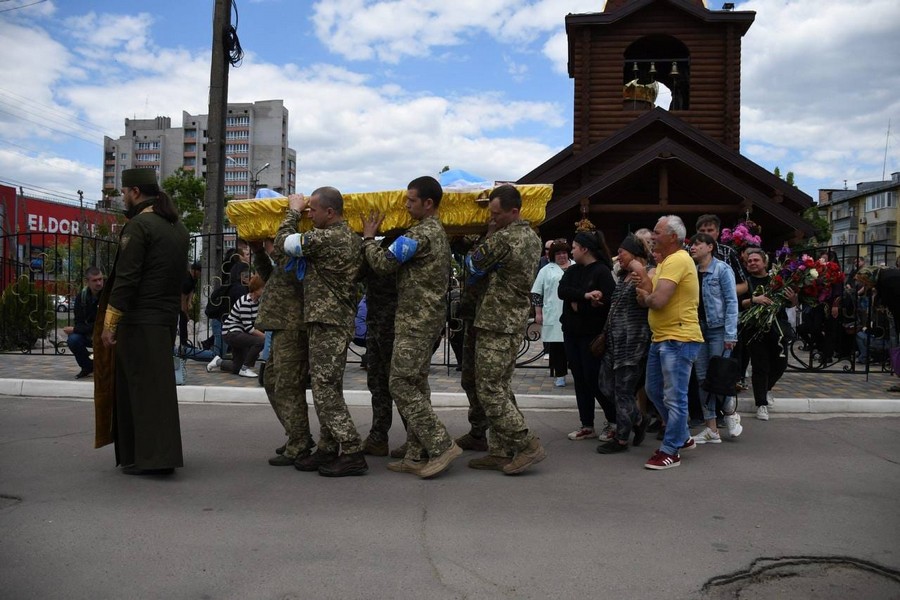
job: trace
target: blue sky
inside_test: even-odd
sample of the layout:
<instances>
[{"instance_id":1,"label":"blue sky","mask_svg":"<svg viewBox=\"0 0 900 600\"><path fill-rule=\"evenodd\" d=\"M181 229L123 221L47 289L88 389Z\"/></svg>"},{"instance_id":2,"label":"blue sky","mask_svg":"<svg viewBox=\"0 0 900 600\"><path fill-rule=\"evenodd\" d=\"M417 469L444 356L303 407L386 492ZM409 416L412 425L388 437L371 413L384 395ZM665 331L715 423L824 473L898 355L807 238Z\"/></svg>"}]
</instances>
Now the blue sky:
<instances>
[{"instance_id":1,"label":"blue sky","mask_svg":"<svg viewBox=\"0 0 900 600\"><path fill-rule=\"evenodd\" d=\"M572 142L572 82L566 74L565 14L601 11L603 0L327 0L238 0L238 34L246 54L242 67L232 70L229 100L237 102L282 98L290 112L290 145L298 151L300 192L331 184L347 192L399 188L416 175L436 173L445 164L504 181L520 177ZM170 116L178 126L182 112L207 113L212 1L47 1L13 10L36 0L0 0L0 39L6 40L0 71L0 180L74 199L78 188L92 201L100 198L103 135L118 137L124 133L123 119ZM742 153L765 167L795 172L797 185L815 198L818 189L882 178L888 120L895 132L900 128L900 39L895 30L900 18L900 2L889 0L753 0L738 3L737 9L757 11L756 21L743 40ZM900 154L894 135L887 152L886 173L900 170Z\"/></svg>"}]
</instances>

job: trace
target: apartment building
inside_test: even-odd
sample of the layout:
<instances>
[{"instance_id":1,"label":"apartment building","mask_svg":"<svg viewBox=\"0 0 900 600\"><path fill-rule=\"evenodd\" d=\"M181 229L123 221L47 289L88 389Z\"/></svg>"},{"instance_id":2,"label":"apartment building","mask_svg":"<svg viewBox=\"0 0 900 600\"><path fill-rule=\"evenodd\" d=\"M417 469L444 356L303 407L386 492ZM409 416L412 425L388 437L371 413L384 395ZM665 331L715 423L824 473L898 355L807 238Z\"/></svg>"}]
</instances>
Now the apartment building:
<instances>
[{"instance_id":1,"label":"apartment building","mask_svg":"<svg viewBox=\"0 0 900 600\"><path fill-rule=\"evenodd\" d=\"M826 209L832 228L831 245L859 244L867 246L860 249L861 255L868 256L870 264L879 264L884 263L892 266L897 256L896 246L900 245L900 203L900 172L891 173L891 180L863 182L858 183L855 190L841 189L819 189L819 205Z\"/></svg>"},{"instance_id":2,"label":"apartment building","mask_svg":"<svg viewBox=\"0 0 900 600\"><path fill-rule=\"evenodd\" d=\"M296 186L296 152L288 146L288 111L281 100L267 100L250 103L229 103L226 118L225 195L237 198L251 198L259 187L267 187L286 194L294 193ZM125 119L125 135L116 139L104 137L103 190L113 190L121 188L121 170L132 168L155 168L161 180L171 175L180 167L206 178L208 134L208 115L183 112L181 127L172 127L171 118L162 116L151 119Z\"/></svg>"}]
</instances>

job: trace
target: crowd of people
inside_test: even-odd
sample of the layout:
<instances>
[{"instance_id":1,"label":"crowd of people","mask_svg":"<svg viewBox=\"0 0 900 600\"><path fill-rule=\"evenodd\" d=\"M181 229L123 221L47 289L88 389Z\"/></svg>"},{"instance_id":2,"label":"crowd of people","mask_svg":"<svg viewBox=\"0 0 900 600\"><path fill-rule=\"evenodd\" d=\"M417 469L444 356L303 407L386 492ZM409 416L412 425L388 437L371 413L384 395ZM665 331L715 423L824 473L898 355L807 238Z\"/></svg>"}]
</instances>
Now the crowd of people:
<instances>
[{"instance_id":1,"label":"crowd of people","mask_svg":"<svg viewBox=\"0 0 900 600\"><path fill-rule=\"evenodd\" d=\"M220 324L206 343L216 355L207 367L261 380L286 437L268 463L332 477L364 474L368 469L365 455L394 457L388 470L430 478L444 472L466 450L487 453L468 462L468 467L518 475L543 460L547 453L517 405L511 383L522 335L532 313L540 326L555 385L565 386L566 372L571 371L580 425L567 436L572 442L599 438L598 454L624 453L655 430L661 444L643 466L655 471L680 466L682 451L719 442L743 433L735 397L738 375L728 384L723 364L742 374L750 360L757 419L767 420L773 389L785 370L791 331L786 312L798 306L798 295L790 288L774 294L767 254L752 246L739 253L719 241L720 221L715 215L701 215L691 238L679 215L661 216L654 228L627 235L613 256L601 231L579 230L571 239L550 239L544 244L520 213L522 199L516 187L506 184L490 191L488 232L467 247L457 313L461 326L461 384L469 400L469 432L454 438L431 406L428 373L435 342L446 332L448 284L451 279L451 244L438 216L443 190L433 177L419 177L408 184L406 207L414 225L400 235L378 236L384 215L373 212L364 217L362 238L344 220L342 194L331 186L289 197L287 211L274 239L249 243L229 257L228 284L212 292L206 315ZM169 215L168 200L146 174L134 170L122 175L130 214L107 292L99 302L103 344L117 353L112 369L105 358L102 376L115 378L115 427L110 427L119 463L134 474L169 472L182 464L174 391L148 401L145 386L150 376L167 386L173 374L152 360L150 371L133 366L139 347L157 351L174 343L178 316L193 288L173 266L172 252L185 248L178 221ZM366 298L367 382L372 395L372 428L361 437L344 402L342 383L348 349L363 292ZM859 287L847 286L846 292L858 299L874 286L889 310L897 310L894 271L873 270L857 263ZM740 311L776 305L778 326L749 333L738 326ZM389 440L394 405L401 416L407 439L392 449ZM320 427L317 441L311 430L305 390L310 389ZM298 223L307 213L314 227L301 233ZM254 366L260 353L266 355L265 370L258 374ZM596 405L600 404L605 425L595 425ZM697 431L691 435L692 395ZM167 432L157 440L154 426Z\"/></svg>"}]
</instances>

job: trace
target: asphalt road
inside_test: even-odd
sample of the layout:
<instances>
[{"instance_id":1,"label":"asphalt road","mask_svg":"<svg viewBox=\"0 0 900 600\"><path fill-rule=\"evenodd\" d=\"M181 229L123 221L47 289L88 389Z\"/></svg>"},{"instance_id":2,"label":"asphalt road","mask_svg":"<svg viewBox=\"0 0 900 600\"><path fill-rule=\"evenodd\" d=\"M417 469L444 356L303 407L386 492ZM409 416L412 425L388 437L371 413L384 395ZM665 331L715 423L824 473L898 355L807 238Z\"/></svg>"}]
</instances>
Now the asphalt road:
<instances>
[{"instance_id":1,"label":"asphalt road","mask_svg":"<svg viewBox=\"0 0 900 600\"><path fill-rule=\"evenodd\" d=\"M548 459L519 477L466 469L467 452L449 471L431 482L385 470L386 458L370 459L370 473L361 477L331 479L265 464L282 435L268 406L182 405L181 411L186 467L167 479L126 476L114 467L113 448L93 449L93 409L90 403L36 398L0 397L0 598L148 598L699 598L710 579L743 571L762 558L831 557L900 570L900 419L890 417L806 419L777 416L765 424L745 415L742 437L684 453L682 467L658 473L641 468L656 442L610 457L594 453L595 442L570 442L564 436L578 423L575 411L527 411L526 418L548 448ZM874 582L857 570L850 576L833 571L841 584L874 589L866 598L900 595L891 577ZM466 431L465 411L447 409L439 413L455 436ZM798 579L793 590L782 575L776 595L751 597L807 597L806 580ZM352 412L360 430L367 431L370 415L357 407Z\"/></svg>"}]
</instances>

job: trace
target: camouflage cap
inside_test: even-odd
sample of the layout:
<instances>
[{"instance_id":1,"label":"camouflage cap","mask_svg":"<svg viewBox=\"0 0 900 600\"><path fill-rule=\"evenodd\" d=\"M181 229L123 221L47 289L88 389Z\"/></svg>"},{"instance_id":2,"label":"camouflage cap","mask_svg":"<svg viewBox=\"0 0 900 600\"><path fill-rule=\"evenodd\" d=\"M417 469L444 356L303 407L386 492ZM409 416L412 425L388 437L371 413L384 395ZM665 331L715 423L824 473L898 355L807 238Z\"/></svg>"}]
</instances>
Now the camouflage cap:
<instances>
[{"instance_id":1,"label":"camouflage cap","mask_svg":"<svg viewBox=\"0 0 900 600\"><path fill-rule=\"evenodd\" d=\"M122 171L122 186L125 188L138 187L148 185L158 185L155 169L140 168L138 169L128 169Z\"/></svg>"}]
</instances>

